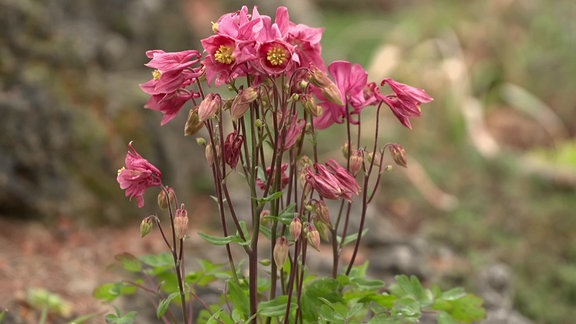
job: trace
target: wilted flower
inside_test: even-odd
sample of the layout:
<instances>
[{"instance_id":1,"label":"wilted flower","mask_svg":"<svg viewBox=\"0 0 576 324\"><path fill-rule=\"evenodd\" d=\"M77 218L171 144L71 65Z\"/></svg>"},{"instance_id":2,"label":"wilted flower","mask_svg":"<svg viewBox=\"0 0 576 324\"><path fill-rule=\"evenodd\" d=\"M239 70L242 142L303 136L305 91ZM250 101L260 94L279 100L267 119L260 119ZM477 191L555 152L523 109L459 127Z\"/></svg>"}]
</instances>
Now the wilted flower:
<instances>
[{"instance_id":1,"label":"wilted flower","mask_svg":"<svg viewBox=\"0 0 576 324\"><path fill-rule=\"evenodd\" d=\"M130 150L127 154L125 160L125 166L118 170L117 180L121 189L126 189L125 195L131 199L136 196L138 207L144 207L144 200L143 195L148 188L162 185L161 184L161 173L158 168L157 168L141 156L133 147L130 141L129 146Z\"/></svg>"},{"instance_id":2,"label":"wilted flower","mask_svg":"<svg viewBox=\"0 0 576 324\"><path fill-rule=\"evenodd\" d=\"M330 199L338 199L343 198L350 201L353 195L359 195L360 187L354 178L346 169L342 167L334 160L329 160L325 165L319 164L315 164L316 173L311 168L307 168L306 173L306 180L323 198Z\"/></svg>"}]
</instances>

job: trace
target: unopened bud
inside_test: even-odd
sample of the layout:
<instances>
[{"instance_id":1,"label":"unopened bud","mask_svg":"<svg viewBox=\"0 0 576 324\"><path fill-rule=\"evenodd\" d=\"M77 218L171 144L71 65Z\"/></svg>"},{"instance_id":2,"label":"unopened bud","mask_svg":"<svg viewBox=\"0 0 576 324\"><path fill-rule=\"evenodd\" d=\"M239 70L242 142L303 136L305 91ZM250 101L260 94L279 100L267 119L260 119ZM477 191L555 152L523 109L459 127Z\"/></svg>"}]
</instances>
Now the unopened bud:
<instances>
[{"instance_id":1,"label":"unopened bud","mask_svg":"<svg viewBox=\"0 0 576 324\"><path fill-rule=\"evenodd\" d=\"M174 228L177 240L178 239L183 239L186 235L188 228L188 216L187 211L184 207L184 204L181 204L181 208L177 209L174 217Z\"/></svg>"},{"instance_id":2,"label":"unopened bud","mask_svg":"<svg viewBox=\"0 0 576 324\"><path fill-rule=\"evenodd\" d=\"M321 115L322 113L322 108L316 104L316 103L313 96L309 94L307 94L300 97L300 100L305 110L311 114L311 115L316 117Z\"/></svg>"},{"instance_id":3,"label":"unopened bud","mask_svg":"<svg viewBox=\"0 0 576 324\"><path fill-rule=\"evenodd\" d=\"M393 159L396 164L403 167L407 167L407 163L406 152L404 148L401 145L397 144L393 144L389 146L390 153L392 154Z\"/></svg>"},{"instance_id":4,"label":"unopened bud","mask_svg":"<svg viewBox=\"0 0 576 324\"><path fill-rule=\"evenodd\" d=\"M198 107L190 109L187 121L186 122L184 130L184 135L186 136L190 136L196 134L203 127L203 123L200 121L198 113Z\"/></svg>"},{"instance_id":5,"label":"unopened bud","mask_svg":"<svg viewBox=\"0 0 576 324\"><path fill-rule=\"evenodd\" d=\"M299 217L294 217L290 224L289 230L290 228L290 233L295 242L296 241L299 239L302 229L302 224Z\"/></svg>"},{"instance_id":6,"label":"unopened bud","mask_svg":"<svg viewBox=\"0 0 576 324\"><path fill-rule=\"evenodd\" d=\"M341 148L342 153L344 158L347 159L350 153L350 150L348 142L345 142L343 146Z\"/></svg>"},{"instance_id":7,"label":"unopened bud","mask_svg":"<svg viewBox=\"0 0 576 324\"><path fill-rule=\"evenodd\" d=\"M165 190L161 190L157 197L157 201L158 205L161 209L167 209L170 204L175 202L176 200L176 196L174 191L173 188L167 186Z\"/></svg>"},{"instance_id":8,"label":"unopened bud","mask_svg":"<svg viewBox=\"0 0 576 324\"><path fill-rule=\"evenodd\" d=\"M274 247L273 254L274 261L278 269L282 269L285 263L288 256L289 248L289 244L287 239L283 235L276 240L276 243Z\"/></svg>"},{"instance_id":9,"label":"unopened bud","mask_svg":"<svg viewBox=\"0 0 576 324\"><path fill-rule=\"evenodd\" d=\"M154 221L154 216L148 216L141 221L140 228L140 233L142 238L146 236L146 235L150 233L153 227Z\"/></svg>"},{"instance_id":10,"label":"unopened bud","mask_svg":"<svg viewBox=\"0 0 576 324\"><path fill-rule=\"evenodd\" d=\"M249 108L251 102L255 101L258 97L258 93L255 88L249 86L248 88L241 90L234 99L231 105L230 112L231 116L234 121L240 119Z\"/></svg>"},{"instance_id":11,"label":"unopened bud","mask_svg":"<svg viewBox=\"0 0 576 324\"><path fill-rule=\"evenodd\" d=\"M357 151L353 153L350 157L350 171L353 176L356 176L363 166L363 159L364 161L363 155L363 151L361 150L357 150Z\"/></svg>"},{"instance_id":12,"label":"unopened bud","mask_svg":"<svg viewBox=\"0 0 576 324\"><path fill-rule=\"evenodd\" d=\"M265 209L261 211L260 215L260 219L261 225L266 226L270 224L271 219L270 215L270 210Z\"/></svg>"},{"instance_id":13,"label":"unopened bud","mask_svg":"<svg viewBox=\"0 0 576 324\"><path fill-rule=\"evenodd\" d=\"M328 225L317 219L315 220L314 221L314 225L315 225L321 239L325 241L329 241L329 230Z\"/></svg>"},{"instance_id":14,"label":"unopened bud","mask_svg":"<svg viewBox=\"0 0 576 324\"><path fill-rule=\"evenodd\" d=\"M345 103L342 99L342 95L339 89L335 84L330 84L332 85L322 88L321 89L322 93L327 100L339 106L344 106Z\"/></svg>"},{"instance_id":15,"label":"unopened bud","mask_svg":"<svg viewBox=\"0 0 576 324\"><path fill-rule=\"evenodd\" d=\"M320 235L318 231L314 225L311 224L307 226L306 235L307 241L309 245L318 251L321 251L319 250L320 242Z\"/></svg>"},{"instance_id":16,"label":"unopened bud","mask_svg":"<svg viewBox=\"0 0 576 324\"><path fill-rule=\"evenodd\" d=\"M202 137L198 137L197 139L196 137L196 143L201 146L207 145L206 144L206 139Z\"/></svg>"},{"instance_id":17,"label":"unopened bud","mask_svg":"<svg viewBox=\"0 0 576 324\"><path fill-rule=\"evenodd\" d=\"M327 225L330 225L331 223L329 209L324 200L315 200L313 204L313 207L319 221Z\"/></svg>"},{"instance_id":18,"label":"unopened bud","mask_svg":"<svg viewBox=\"0 0 576 324\"><path fill-rule=\"evenodd\" d=\"M333 83L328 77L325 72L322 71L316 67L312 67L309 73L309 78L308 78L310 82L311 83L319 88L323 88L328 86Z\"/></svg>"},{"instance_id":19,"label":"unopened bud","mask_svg":"<svg viewBox=\"0 0 576 324\"><path fill-rule=\"evenodd\" d=\"M221 98L219 94L209 93L200 104L198 108L199 121L203 122L208 119L213 117L219 110L221 106Z\"/></svg>"}]
</instances>

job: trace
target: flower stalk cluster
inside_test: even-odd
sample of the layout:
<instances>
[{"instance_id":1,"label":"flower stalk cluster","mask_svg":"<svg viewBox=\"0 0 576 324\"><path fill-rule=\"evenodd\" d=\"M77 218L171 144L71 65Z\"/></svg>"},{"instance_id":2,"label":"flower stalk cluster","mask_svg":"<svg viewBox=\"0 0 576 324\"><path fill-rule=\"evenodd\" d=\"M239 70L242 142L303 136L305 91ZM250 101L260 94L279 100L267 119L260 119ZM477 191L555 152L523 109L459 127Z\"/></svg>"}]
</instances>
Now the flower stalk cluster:
<instances>
[{"instance_id":1,"label":"flower stalk cluster","mask_svg":"<svg viewBox=\"0 0 576 324\"><path fill-rule=\"evenodd\" d=\"M171 121L186 104L190 106L183 134L190 136L203 133L197 142L205 146L206 163L211 171L223 237L229 237L235 233L248 258L248 279L250 298L248 320L257 321L258 302L275 299L280 293L289 297L284 322L301 316L299 307L307 255L325 248L321 241L327 242L332 255L332 275L349 274L356 257L364 229L367 206L373 199L383 172L387 166L383 159L388 148L396 165L406 166L405 150L398 144L381 144L378 134L382 108L388 107L404 127L411 128L410 118L421 116L420 105L433 99L424 91L387 78L380 83L368 82L367 72L359 65L344 61L336 61L326 65L321 56L322 29L294 23L290 19L286 7L278 8L275 19L244 7L238 11L224 15L213 24L214 35L202 40L203 51L190 50L179 52L149 51L145 54L151 59L147 66L153 69L151 80L139 86L151 96L145 107L163 113L162 125ZM143 236L152 230L152 224L159 226L165 241L172 251L179 278L184 276L182 248L188 226L188 215L183 205L178 205L174 191L163 184L160 171L137 153L131 143L125 165L118 173L118 181L129 197L136 198L139 208L144 205L143 193L152 186L161 188L158 204L169 212L173 238L172 242L164 234L158 217L148 217L140 224ZM333 127L345 130L344 159L326 159L319 154L319 147L334 144L317 141L319 132L330 132ZM238 190L246 193L242 199L250 201L250 217L245 227L231 193ZM362 117L368 109L377 120L377 126L368 144L362 141L366 136L361 134ZM263 243L269 246L271 264L264 279L259 271L260 251ZM356 235L352 257L342 261L341 254L346 238ZM269 280L270 290L266 297L258 292L258 280ZM241 188L230 187L227 178L238 176L246 180ZM230 267L234 270L238 265L231 252L230 243L225 245ZM350 233L350 218L358 218L360 226L356 233ZM352 214L352 204L360 204L359 214ZM180 285L182 303L186 298L185 286ZM219 86L225 86L230 92L224 93ZM298 306L291 310L293 299Z\"/></svg>"}]
</instances>

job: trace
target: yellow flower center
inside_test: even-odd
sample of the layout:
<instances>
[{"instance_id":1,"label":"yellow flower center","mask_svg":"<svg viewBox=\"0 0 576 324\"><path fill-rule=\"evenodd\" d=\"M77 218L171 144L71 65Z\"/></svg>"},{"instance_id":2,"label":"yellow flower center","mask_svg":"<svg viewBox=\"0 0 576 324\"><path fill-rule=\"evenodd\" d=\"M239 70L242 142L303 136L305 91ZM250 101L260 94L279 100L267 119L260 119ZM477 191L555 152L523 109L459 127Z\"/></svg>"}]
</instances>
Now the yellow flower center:
<instances>
[{"instance_id":1,"label":"yellow flower center","mask_svg":"<svg viewBox=\"0 0 576 324\"><path fill-rule=\"evenodd\" d=\"M281 65L286 63L287 57L287 53L285 49L277 46L271 49L267 52L267 59L272 65L276 66Z\"/></svg>"},{"instance_id":2,"label":"yellow flower center","mask_svg":"<svg viewBox=\"0 0 576 324\"><path fill-rule=\"evenodd\" d=\"M227 46L221 45L217 51L215 52L214 57L217 62L224 64L231 64L234 62L234 58L232 54L233 53L233 49L232 48Z\"/></svg>"},{"instance_id":3,"label":"yellow flower center","mask_svg":"<svg viewBox=\"0 0 576 324\"><path fill-rule=\"evenodd\" d=\"M219 32L219 24L214 22L211 22L211 24L212 30L215 34Z\"/></svg>"},{"instance_id":4,"label":"yellow flower center","mask_svg":"<svg viewBox=\"0 0 576 324\"><path fill-rule=\"evenodd\" d=\"M119 175L124 169L125 171L125 167L120 167L122 168L118 169L117 174Z\"/></svg>"},{"instance_id":5,"label":"yellow flower center","mask_svg":"<svg viewBox=\"0 0 576 324\"><path fill-rule=\"evenodd\" d=\"M152 73L154 81L155 79L157 82L160 78L162 74L159 70L155 70Z\"/></svg>"}]
</instances>

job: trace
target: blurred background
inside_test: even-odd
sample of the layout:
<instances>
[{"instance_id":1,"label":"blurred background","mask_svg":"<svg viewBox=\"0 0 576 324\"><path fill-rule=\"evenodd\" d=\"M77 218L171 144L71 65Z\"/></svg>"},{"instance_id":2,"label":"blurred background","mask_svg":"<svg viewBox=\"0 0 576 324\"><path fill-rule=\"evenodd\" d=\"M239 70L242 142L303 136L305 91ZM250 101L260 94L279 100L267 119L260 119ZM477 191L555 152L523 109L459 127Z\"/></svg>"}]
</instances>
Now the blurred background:
<instances>
[{"instance_id":1,"label":"blurred background","mask_svg":"<svg viewBox=\"0 0 576 324\"><path fill-rule=\"evenodd\" d=\"M371 254L370 261L380 265L382 271L412 272L445 287L460 285L487 298L487 306L499 311L487 323L570 323L576 315L576 96L576 3L572 0L403 1L393 0L288 0L258 2L262 13L273 15L278 4L288 6L292 21L325 28L323 47L325 62L343 58L364 65L374 81L387 77L427 90L436 100L423 107L423 117L413 122L414 130L406 130L388 113L382 131L385 140L403 144L410 156L408 170L395 169L385 176L377 205L381 236L389 235L409 248L407 254ZM140 210L126 199L116 183L116 170L122 166L128 142L133 139L139 152L164 171L166 182L176 187L180 199L195 209L196 227L210 226L210 180L204 176L203 150L190 138L182 137L185 114L160 128L161 114L143 109L147 97L137 87L151 77L144 51L152 49L171 51L199 48L199 40L211 32L210 23L224 13L255 2L220 1L100 0L0 0L0 263L0 306L24 318L35 310L26 295L28 288L45 288L73 301L68 310L75 314L94 311L91 290L106 277L105 269L115 254L128 250L143 253L158 248L137 238L140 219L155 211L152 202Z\"/></svg>"}]
</instances>

